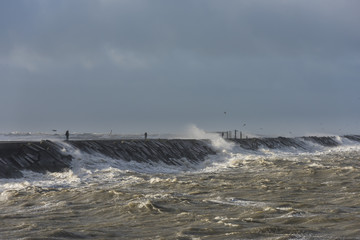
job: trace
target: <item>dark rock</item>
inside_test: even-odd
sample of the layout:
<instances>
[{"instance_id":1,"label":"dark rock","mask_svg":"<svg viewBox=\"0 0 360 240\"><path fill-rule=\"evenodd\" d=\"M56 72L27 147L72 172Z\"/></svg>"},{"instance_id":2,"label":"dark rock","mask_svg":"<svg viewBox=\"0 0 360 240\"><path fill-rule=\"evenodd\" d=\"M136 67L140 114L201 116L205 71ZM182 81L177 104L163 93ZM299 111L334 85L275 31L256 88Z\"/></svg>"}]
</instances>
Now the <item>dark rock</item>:
<instances>
[{"instance_id":1,"label":"dark rock","mask_svg":"<svg viewBox=\"0 0 360 240\"><path fill-rule=\"evenodd\" d=\"M100 154L106 157L126 161L149 162L162 162L171 165L175 165L180 164L174 160L186 158L191 162L198 162L202 161L210 154L216 153L210 146L210 142L205 140L176 140L178 139L166 140L153 139L151 140L90 140L66 141L66 143L78 150L91 154ZM42 173L60 171L71 167L71 162L74 157L62 151L63 146L58 143L46 140L38 142L0 142L0 178L16 178L22 176L21 170L29 170Z\"/></svg>"}]
</instances>

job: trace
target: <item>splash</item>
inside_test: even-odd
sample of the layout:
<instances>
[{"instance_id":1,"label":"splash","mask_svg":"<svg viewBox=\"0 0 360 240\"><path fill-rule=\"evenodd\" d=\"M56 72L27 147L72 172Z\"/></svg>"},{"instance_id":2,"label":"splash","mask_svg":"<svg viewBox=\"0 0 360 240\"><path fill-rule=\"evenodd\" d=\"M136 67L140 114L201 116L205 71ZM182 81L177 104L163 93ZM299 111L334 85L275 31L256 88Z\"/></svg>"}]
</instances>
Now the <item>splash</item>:
<instances>
[{"instance_id":1,"label":"splash","mask_svg":"<svg viewBox=\"0 0 360 240\"><path fill-rule=\"evenodd\" d=\"M216 133L209 133L199 128L195 125L192 124L187 127L186 132L186 136L187 138L198 139L208 139L210 140L213 147L217 150L224 151L228 151L234 148L234 143L226 141L218 134Z\"/></svg>"}]
</instances>

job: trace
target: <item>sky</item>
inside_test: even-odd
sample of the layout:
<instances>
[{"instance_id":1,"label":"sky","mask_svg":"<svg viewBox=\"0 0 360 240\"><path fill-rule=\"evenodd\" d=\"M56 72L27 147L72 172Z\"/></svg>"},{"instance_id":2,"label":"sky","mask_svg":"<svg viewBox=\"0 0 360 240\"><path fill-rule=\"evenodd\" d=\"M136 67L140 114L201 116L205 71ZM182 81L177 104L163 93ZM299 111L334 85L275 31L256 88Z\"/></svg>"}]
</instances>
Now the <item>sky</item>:
<instances>
[{"instance_id":1,"label":"sky","mask_svg":"<svg viewBox=\"0 0 360 240\"><path fill-rule=\"evenodd\" d=\"M250 134L290 136L316 134L360 134L360 0L202 0L61 0L1 0L0 8L0 132L50 132L54 129L59 131L84 132L143 133L179 133L191 123L208 132L232 130L236 129Z\"/></svg>"}]
</instances>

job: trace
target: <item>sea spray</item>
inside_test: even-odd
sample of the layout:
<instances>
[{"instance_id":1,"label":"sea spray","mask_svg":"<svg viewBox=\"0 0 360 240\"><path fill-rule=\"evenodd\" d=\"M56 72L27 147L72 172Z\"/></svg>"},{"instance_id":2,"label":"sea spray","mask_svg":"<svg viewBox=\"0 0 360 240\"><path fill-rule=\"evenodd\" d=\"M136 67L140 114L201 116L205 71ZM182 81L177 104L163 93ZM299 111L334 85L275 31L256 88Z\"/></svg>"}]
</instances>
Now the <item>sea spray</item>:
<instances>
[{"instance_id":1,"label":"sea spray","mask_svg":"<svg viewBox=\"0 0 360 240\"><path fill-rule=\"evenodd\" d=\"M62 154L69 154L73 157L71 168L60 172L36 173L32 171L23 171L24 177L16 179L0 179L0 236L4 239L40 238L45 239L172 239L310 239L357 239L360 234L359 202L360 196L360 145L358 136L330 138L340 144L336 146L327 138L303 138L293 139L281 138L250 140L259 144L251 148L243 148L239 142L233 141L230 146L219 144L215 154L206 156L203 160L198 162L183 158L167 162L156 159L141 161L109 157L112 150L108 146L117 149L117 144L102 141L89 143L93 148L87 152L68 143L53 143ZM201 139L211 137L203 131L196 130L199 140L188 140L174 141L168 145L180 149L200 144L214 148L212 141ZM142 146L143 142L129 141L128 147ZM167 140L154 140L153 144L163 147ZM196 152L199 148L192 148Z\"/></svg>"},{"instance_id":2,"label":"sea spray","mask_svg":"<svg viewBox=\"0 0 360 240\"><path fill-rule=\"evenodd\" d=\"M227 151L231 150L234 146L234 143L227 141L220 136L219 134L215 133L209 133L199 128L195 125L189 125L186 130L186 134L184 135L188 138L195 139L206 139L210 140L212 145L216 150L221 151Z\"/></svg>"}]
</instances>

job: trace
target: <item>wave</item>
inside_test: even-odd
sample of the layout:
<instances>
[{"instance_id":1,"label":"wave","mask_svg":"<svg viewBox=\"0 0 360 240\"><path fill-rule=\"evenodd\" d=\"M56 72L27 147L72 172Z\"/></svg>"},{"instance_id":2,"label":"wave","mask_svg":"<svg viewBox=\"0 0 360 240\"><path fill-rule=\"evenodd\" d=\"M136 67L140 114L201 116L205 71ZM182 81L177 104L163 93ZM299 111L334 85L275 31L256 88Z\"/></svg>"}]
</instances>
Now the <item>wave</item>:
<instances>
[{"instance_id":1,"label":"wave","mask_svg":"<svg viewBox=\"0 0 360 240\"><path fill-rule=\"evenodd\" d=\"M170 139L166 140L160 139L154 139L150 140L88 140L66 141L52 141L48 140L40 141L0 142L0 177L4 178L17 177L23 177L22 170L28 170L45 173L46 171L53 172L62 171L70 168L73 161L79 158L77 153L90 155L96 158L107 158L110 165L110 159L120 162L128 162L133 161L139 163L163 163L169 165L182 166L184 162L195 163L201 162L209 155L216 154L209 141L205 140L184 140Z\"/></svg>"},{"instance_id":2,"label":"wave","mask_svg":"<svg viewBox=\"0 0 360 240\"><path fill-rule=\"evenodd\" d=\"M121 171L150 172L167 172L194 171L214 169L225 163L229 164L234 159L246 159L259 156L277 156L283 154L291 154L320 152L329 149L338 149L345 146L358 146L360 142L360 135L345 135L347 136L320 137L316 136L289 138L282 137L274 138L223 139L218 136L213 136L209 139L133 139L129 140L119 139L80 140L64 141L45 140L39 141L12 141L0 142L0 178L20 178L24 176L24 171L29 171L41 173L54 172L63 172L68 170L81 169L92 171L102 170L110 168L117 169Z\"/></svg>"}]
</instances>

